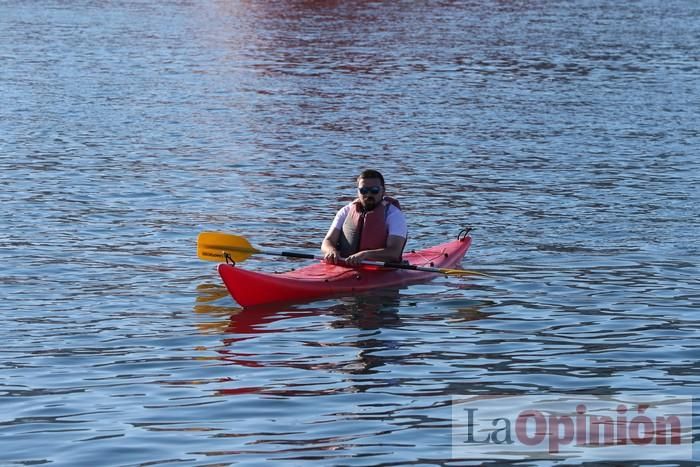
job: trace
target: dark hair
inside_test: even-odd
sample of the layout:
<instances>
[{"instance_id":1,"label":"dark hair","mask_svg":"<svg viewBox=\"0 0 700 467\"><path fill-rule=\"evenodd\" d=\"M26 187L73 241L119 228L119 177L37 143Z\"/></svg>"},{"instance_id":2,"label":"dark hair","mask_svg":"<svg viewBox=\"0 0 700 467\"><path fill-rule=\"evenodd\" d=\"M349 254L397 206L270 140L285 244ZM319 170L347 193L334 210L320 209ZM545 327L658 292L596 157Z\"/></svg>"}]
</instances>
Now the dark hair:
<instances>
[{"instance_id":1,"label":"dark hair","mask_svg":"<svg viewBox=\"0 0 700 467\"><path fill-rule=\"evenodd\" d=\"M383 177L381 173L375 170L370 169L366 169L358 176L357 180L364 179L370 179L375 178L380 180L382 188L383 187L385 186L385 182Z\"/></svg>"}]
</instances>

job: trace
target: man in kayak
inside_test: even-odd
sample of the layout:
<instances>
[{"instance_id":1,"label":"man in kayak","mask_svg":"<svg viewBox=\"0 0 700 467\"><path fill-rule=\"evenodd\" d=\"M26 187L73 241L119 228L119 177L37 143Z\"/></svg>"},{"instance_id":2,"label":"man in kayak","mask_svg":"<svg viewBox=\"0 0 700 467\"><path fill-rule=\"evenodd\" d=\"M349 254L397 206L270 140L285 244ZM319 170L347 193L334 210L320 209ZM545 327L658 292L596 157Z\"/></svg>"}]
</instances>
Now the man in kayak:
<instances>
[{"instance_id":1,"label":"man in kayak","mask_svg":"<svg viewBox=\"0 0 700 467\"><path fill-rule=\"evenodd\" d=\"M357 265L366 260L389 262L400 262L407 237L407 225L398 201L385 195L385 185L383 175L375 170L365 170L357 178L358 198L338 211L323 241L321 249L326 261L335 264L343 257L348 265Z\"/></svg>"}]
</instances>

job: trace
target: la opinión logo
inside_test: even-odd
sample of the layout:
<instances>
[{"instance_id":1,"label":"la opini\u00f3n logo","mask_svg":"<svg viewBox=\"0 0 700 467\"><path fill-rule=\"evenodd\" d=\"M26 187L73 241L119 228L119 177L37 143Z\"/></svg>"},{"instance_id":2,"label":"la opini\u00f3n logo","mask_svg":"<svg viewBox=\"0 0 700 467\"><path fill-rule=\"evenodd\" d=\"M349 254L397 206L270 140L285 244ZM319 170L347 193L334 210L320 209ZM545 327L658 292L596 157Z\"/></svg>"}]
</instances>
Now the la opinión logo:
<instances>
[{"instance_id":1,"label":"la opini\u00f3n logo","mask_svg":"<svg viewBox=\"0 0 700 467\"><path fill-rule=\"evenodd\" d=\"M453 457L473 458L485 455L502 455L510 459L526 453L528 458L535 454L539 457L577 457L601 459L668 459L692 459L692 398L635 399L577 395L551 397L521 396L473 397L466 400L455 397L453 401Z\"/></svg>"}]
</instances>

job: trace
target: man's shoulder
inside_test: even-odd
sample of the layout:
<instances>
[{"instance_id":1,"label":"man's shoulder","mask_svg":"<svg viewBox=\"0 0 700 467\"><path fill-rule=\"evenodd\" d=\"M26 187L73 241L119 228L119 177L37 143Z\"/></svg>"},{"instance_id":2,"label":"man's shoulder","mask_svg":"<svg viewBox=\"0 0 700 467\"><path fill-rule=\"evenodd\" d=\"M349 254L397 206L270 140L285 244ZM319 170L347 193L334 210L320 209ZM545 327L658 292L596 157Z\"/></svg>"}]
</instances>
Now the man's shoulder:
<instances>
[{"instance_id":1,"label":"man's shoulder","mask_svg":"<svg viewBox=\"0 0 700 467\"><path fill-rule=\"evenodd\" d=\"M341 207L338 211L339 212L348 212L353 207L353 203L355 202L349 202Z\"/></svg>"},{"instance_id":2,"label":"man's shoulder","mask_svg":"<svg viewBox=\"0 0 700 467\"><path fill-rule=\"evenodd\" d=\"M406 219L403 213L400 209L393 205L392 204L387 212L386 221L388 223L390 235L395 235L407 238L407 224Z\"/></svg>"},{"instance_id":3,"label":"man's shoulder","mask_svg":"<svg viewBox=\"0 0 700 467\"><path fill-rule=\"evenodd\" d=\"M389 216L393 215L397 215L403 217L403 211L399 208L393 204L389 204L388 206L387 215Z\"/></svg>"},{"instance_id":4,"label":"man's shoulder","mask_svg":"<svg viewBox=\"0 0 700 467\"><path fill-rule=\"evenodd\" d=\"M340 218L344 218L347 217L352 207L352 203L349 203L338 209L335 216L336 220Z\"/></svg>"}]
</instances>

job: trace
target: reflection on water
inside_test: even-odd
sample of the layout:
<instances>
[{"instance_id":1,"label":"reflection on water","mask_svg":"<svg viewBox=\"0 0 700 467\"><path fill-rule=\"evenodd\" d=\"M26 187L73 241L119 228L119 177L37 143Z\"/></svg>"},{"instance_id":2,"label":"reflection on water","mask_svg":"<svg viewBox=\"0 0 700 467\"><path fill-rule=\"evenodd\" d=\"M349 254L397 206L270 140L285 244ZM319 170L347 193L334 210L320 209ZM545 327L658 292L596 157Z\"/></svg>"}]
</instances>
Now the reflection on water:
<instances>
[{"instance_id":1,"label":"reflection on water","mask_svg":"<svg viewBox=\"0 0 700 467\"><path fill-rule=\"evenodd\" d=\"M643 392L656 395L697 393L700 286L698 208L700 121L698 102L699 4L693 0L617 2L460 2L290 1L268 2L82 2L10 0L0 3L0 170L2 358L0 385L3 435L13 440L0 451L0 464L102 465L108 459L118 465L303 463L375 465L450 464L450 408L452 395ZM399 198L410 224L409 250L446 240L463 224L477 226L464 268L493 271L495 278L444 278L391 291L260 310L241 310L224 290L213 266L196 259L194 240L201 230L227 230L268 248L317 249L334 212L353 194L353 176L369 165L386 173L389 192ZM302 264L288 259L250 258L250 269L281 272Z\"/></svg>"},{"instance_id":2,"label":"reflection on water","mask_svg":"<svg viewBox=\"0 0 700 467\"><path fill-rule=\"evenodd\" d=\"M252 357L256 354L239 354L235 348L239 343L249 348L255 348L254 338L246 335L251 334L274 333L297 333L305 331L306 319L321 316L333 319L324 326L333 329L353 328L368 331L400 326L399 310L400 300L399 289L389 289L373 295L361 295L344 298L336 305L320 308L309 305L269 305L242 309L205 305L201 303L219 300L224 294L221 287L200 286L195 311L228 319L217 322L201 323L198 328L205 332L221 332L224 336L223 343L225 348L218 351L224 361L247 366L288 366L298 368L327 370L357 373L368 373L371 368L382 364L380 359L366 356L373 350L381 349L383 345L393 345L375 338L366 339L353 343L344 342L341 346L351 346L361 350L351 362L344 361L331 364L304 363L293 360L278 360L266 363L255 362L249 359L242 360L234 357ZM303 342L304 346L318 347L327 350L337 344L318 342ZM297 327L298 322L304 323Z\"/></svg>"}]
</instances>

